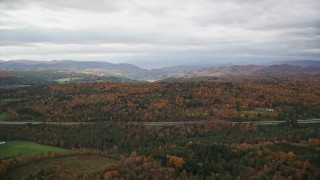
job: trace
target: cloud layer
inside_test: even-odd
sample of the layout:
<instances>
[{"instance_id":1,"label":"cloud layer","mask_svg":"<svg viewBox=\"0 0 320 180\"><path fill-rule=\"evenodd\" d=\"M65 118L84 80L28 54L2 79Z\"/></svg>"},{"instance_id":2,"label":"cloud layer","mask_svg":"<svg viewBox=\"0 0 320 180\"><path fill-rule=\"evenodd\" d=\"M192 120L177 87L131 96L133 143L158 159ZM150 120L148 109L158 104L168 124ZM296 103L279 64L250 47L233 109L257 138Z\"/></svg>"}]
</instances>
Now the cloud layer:
<instances>
[{"instance_id":1,"label":"cloud layer","mask_svg":"<svg viewBox=\"0 0 320 180\"><path fill-rule=\"evenodd\" d=\"M320 4L319 0L263 0L259 1L251 0L197 0L164 0L160 1L154 0L119 0L115 1L107 0L97 0L93 1L73 0L68 1L62 0L0 0L0 59L36 59L40 60L63 59L88 60L104 60L112 62L135 62L141 64L161 61L169 64L196 63L218 63L230 61L262 61L302 59L308 59L319 60L320 54Z\"/></svg>"}]
</instances>

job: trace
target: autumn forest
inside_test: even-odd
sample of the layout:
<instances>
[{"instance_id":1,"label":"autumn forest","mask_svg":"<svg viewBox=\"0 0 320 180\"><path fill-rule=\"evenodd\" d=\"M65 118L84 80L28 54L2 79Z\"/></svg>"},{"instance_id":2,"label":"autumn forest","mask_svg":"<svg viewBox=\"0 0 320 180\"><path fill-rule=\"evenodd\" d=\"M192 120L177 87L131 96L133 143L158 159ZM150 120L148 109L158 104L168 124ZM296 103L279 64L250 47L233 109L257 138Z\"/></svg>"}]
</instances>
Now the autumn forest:
<instances>
[{"instance_id":1,"label":"autumn forest","mask_svg":"<svg viewBox=\"0 0 320 180\"><path fill-rule=\"evenodd\" d=\"M261 0L203 0L197 1L187 0L92 0L0 0L0 180L320 180L320 0Z\"/></svg>"},{"instance_id":2,"label":"autumn forest","mask_svg":"<svg viewBox=\"0 0 320 180\"><path fill-rule=\"evenodd\" d=\"M320 177L320 124L316 122L320 115L320 84L317 76L298 76L292 79L281 77L249 78L231 77L221 80L206 78L199 80L170 80L151 83L87 82L33 86L5 87L0 89L2 120L0 127L0 139L8 142L17 140L30 141L45 145L63 148L67 151L59 152L51 151L38 154L21 154L17 156L4 158L0 161L1 177L14 178L13 172L22 172L22 165L34 164L66 158L90 155L106 158L116 162L92 173L85 170L69 171L63 165L45 167L23 174L18 178L33 179L51 178L56 179L66 178L87 179L120 179L124 178L137 179L268 179L316 179Z\"/></svg>"},{"instance_id":3,"label":"autumn forest","mask_svg":"<svg viewBox=\"0 0 320 180\"><path fill-rule=\"evenodd\" d=\"M77 83L61 85L54 85L35 87L11 88L0 89L0 98L3 99L0 107L2 111L9 114L8 120L13 121L25 120L36 121L73 121L88 122L97 121L147 122L154 121L191 121L221 119L233 121L248 121L271 120L302 119L315 118L320 116L320 85L318 80L313 81L281 82L244 82L240 83L232 82L189 82L123 83L114 83L110 82L98 83Z\"/></svg>"}]
</instances>

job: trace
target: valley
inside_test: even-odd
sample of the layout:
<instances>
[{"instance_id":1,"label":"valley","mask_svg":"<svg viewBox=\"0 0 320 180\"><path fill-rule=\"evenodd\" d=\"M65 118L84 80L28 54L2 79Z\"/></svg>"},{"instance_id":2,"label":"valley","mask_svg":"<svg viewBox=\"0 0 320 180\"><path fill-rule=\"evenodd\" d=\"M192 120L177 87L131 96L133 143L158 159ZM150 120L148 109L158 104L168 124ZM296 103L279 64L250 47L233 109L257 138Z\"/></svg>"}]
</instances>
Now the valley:
<instances>
[{"instance_id":1,"label":"valley","mask_svg":"<svg viewBox=\"0 0 320 180\"><path fill-rule=\"evenodd\" d=\"M207 179L269 179L274 178L317 179L320 175L320 119L320 76L316 67L284 65L258 66L241 66L215 67L176 73L172 69L157 82L131 78L123 79L130 76L109 76L85 73L73 70L56 71L52 69L31 70L13 69L2 72L0 79L2 84L0 91L0 142L6 143L0 145L0 177L6 179L129 179Z\"/></svg>"},{"instance_id":2,"label":"valley","mask_svg":"<svg viewBox=\"0 0 320 180\"><path fill-rule=\"evenodd\" d=\"M192 78L211 77L216 78L216 81L225 81L225 78L241 76L252 78L253 77L267 78L270 76L293 75L320 75L320 63L317 61L292 61L274 62L274 64L258 65L251 64L243 65L185 65L161 68L148 70L132 64L114 64L105 62L85 61L82 62L69 60L55 61L43 61L21 60L16 60L14 61L4 61L0 62L0 86L48 84L82 82L149 82L160 81L170 79Z\"/></svg>"},{"instance_id":3,"label":"valley","mask_svg":"<svg viewBox=\"0 0 320 180\"><path fill-rule=\"evenodd\" d=\"M0 0L0 180L320 180L320 0L283 0L279 1L271 0L256 1L252 0L205 0L197 1L121 0L117 1L107 0L88 1L82 0Z\"/></svg>"}]
</instances>

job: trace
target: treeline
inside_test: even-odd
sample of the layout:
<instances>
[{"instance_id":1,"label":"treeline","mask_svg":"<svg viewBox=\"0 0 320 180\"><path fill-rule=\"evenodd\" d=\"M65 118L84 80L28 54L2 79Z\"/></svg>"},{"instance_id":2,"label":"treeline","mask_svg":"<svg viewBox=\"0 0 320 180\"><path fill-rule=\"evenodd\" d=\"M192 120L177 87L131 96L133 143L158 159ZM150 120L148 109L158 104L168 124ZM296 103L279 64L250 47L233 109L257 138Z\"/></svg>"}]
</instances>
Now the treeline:
<instances>
[{"instance_id":1,"label":"treeline","mask_svg":"<svg viewBox=\"0 0 320 180\"><path fill-rule=\"evenodd\" d=\"M120 154L129 154L134 151L142 156L151 157L160 164L152 163L148 165L141 159L124 160L121 166L108 170L106 176L125 177L141 177L153 177L150 172L160 175L168 171L171 178L185 176L196 179L210 178L229 179L264 178L268 179L279 178L314 179L319 178L320 163L320 152L316 148L320 146L319 125L315 124L307 125L300 125L294 128L287 125L259 126L252 124L233 124L222 121L210 121L206 122L185 124L174 126L152 126L136 125L128 123L110 122L106 123L75 125L0 125L0 138L4 140L31 140L39 143L75 149L80 153L109 154L119 157ZM174 170L160 168L170 167Z\"/></svg>"},{"instance_id":2,"label":"treeline","mask_svg":"<svg viewBox=\"0 0 320 180\"><path fill-rule=\"evenodd\" d=\"M314 81L306 82L301 81L295 82L290 81L286 82L245 82L241 83L225 82L195 82L173 83L98 83L79 83L60 85L54 85L39 87L5 88L0 89L0 111L9 113L8 121L23 121L27 120L36 121L152 121L191 121L211 119L222 119L242 121L242 120L251 121L265 119L300 119L320 117L320 84Z\"/></svg>"},{"instance_id":3,"label":"treeline","mask_svg":"<svg viewBox=\"0 0 320 180\"><path fill-rule=\"evenodd\" d=\"M119 165L109 168L104 171L97 174L91 174L80 170L76 172L72 172L59 168L42 169L36 173L31 173L25 178L28 179L81 179L96 179L98 180L103 179L107 180L116 179L180 179L180 177L184 177L184 179L187 179L187 173L181 173L176 169L172 166L163 166L160 162L149 156L138 155L134 150L129 156L122 155L119 159Z\"/></svg>"},{"instance_id":4,"label":"treeline","mask_svg":"<svg viewBox=\"0 0 320 180\"><path fill-rule=\"evenodd\" d=\"M124 77L108 76L109 75L104 76L100 76L92 74L84 73L69 72L57 71L50 70L46 71L9 71L8 72L0 71L0 87L6 87L24 85L31 85L35 86L55 84L64 83L90 82L139 82L139 81Z\"/></svg>"},{"instance_id":5,"label":"treeline","mask_svg":"<svg viewBox=\"0 0 320 180\"><path fill-rule=\"evenodd\" d=\"M295 82L293 83L300 82L320 82L320 74L315 74L311 75L305 74L279 74L275 75L235 75L213 76L203 76L197 77L175 78L166 78L162 80L159 81L162 82L172 82L170 83L179 82L219 82L248 83L282 83Z\"/></svg>"}]
</instances>

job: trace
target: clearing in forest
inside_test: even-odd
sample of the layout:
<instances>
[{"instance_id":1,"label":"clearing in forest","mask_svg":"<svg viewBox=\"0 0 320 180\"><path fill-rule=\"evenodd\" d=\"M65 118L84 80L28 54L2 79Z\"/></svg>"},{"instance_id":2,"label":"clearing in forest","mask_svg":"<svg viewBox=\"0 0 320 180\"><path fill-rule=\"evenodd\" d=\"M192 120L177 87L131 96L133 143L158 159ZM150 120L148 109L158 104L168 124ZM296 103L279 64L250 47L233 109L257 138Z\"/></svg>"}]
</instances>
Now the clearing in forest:
<instances>
[{"instance_id":1,"label":"clearing in forest","mask_svg":"<svg viewBox=\"0 0 320 180\"><path fill-rule=\"evenodd\" d=\"M3 159L12 157L24 154L29 154L33 153L40 154L51 151L54 152L61 152L61 151L65 152L69 151L69 150L62 148L52 146L44 145L39 144L34 142L28 141L6 141L5 143L0 145L0 159Z\"/></svg>"},{"instance_id":2,"label":"clearing in forest","mask_svg":"<svg viewBox=\"0 0 320 180\"><path fill-rule=\"evenodd\" d=\"M44 170L54 168L59 168L65 171L76 172L81 171L87 174L95 174L100 172L112 166L116 166L118 161L113 159L102 156L96 155L76 155L72 156L66 156L49 159L47 159L33 163L28 164L24 166L18 167L13 169L7 174L6 179L22 179L26 177L30 174L34 174L38 172L42 169Z\"/></svg>"}]
</instances>

